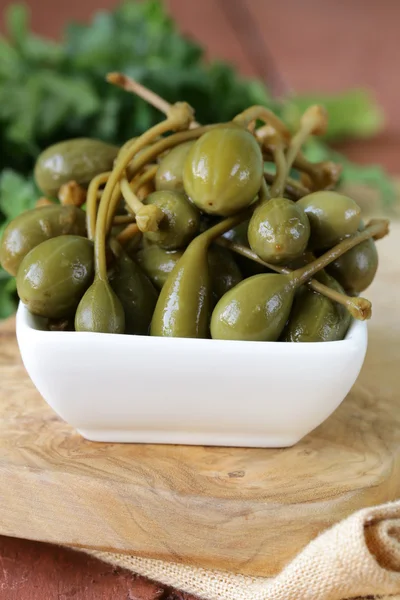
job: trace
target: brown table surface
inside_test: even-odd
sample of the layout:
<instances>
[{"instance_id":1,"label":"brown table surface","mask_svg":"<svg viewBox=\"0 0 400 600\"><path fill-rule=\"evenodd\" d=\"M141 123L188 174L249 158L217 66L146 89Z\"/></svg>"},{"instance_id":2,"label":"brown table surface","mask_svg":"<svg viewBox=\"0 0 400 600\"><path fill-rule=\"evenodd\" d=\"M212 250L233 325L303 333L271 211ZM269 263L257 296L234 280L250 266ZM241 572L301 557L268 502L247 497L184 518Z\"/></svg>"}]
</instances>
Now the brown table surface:
<instances>
[{"instance_id":1,"label":"brown table surface","mask_svg":"<svg viewBox=\"0 0 400 600\"><path fill-rule=\"evenodd\" d=\"M387 129L376 139L368 142L345 144L344 149L349 157L362 163L380 163L393 173L399 173L398 158L400 151L400 79L398 75L398 25L400 21L400 3L389 0L354 0L350 3L336 0L267 0L240 0L247 8L258 24L270 58L264 65L263 72L272 60L281 78L277 82L277 92L281 82L298 91L316 91L336 92L352 87L369 87L385 109L387 116ZM189 596L160 586L95 560L84 554L32 541L0 537L0 600L156 600L189 600ZM263 76L260 67L256 68L235 28L231 16L232 4L239 4L239 0L170 0L167 3L183 30L207 46L209 56L227 59L236 64L244 74ZM59 35L66 20L72 19L85 20L98 8L109 8L117 3L112 0L70 0L64 3L51 0L29 0L33 24L37 32L55 37ZM0 15L8 4L8 0L0 0Z\"/></svg>"}]
</instances>

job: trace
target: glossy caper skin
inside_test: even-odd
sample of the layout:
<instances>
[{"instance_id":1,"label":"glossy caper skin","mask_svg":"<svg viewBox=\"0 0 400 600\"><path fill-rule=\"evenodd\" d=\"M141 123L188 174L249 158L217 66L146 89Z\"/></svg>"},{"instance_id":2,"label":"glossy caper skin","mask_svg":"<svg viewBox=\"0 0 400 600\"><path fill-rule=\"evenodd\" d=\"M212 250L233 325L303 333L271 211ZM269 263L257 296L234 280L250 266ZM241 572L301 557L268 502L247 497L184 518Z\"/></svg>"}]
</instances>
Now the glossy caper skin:
<instances>
[{"instance_id":1,"label":"glossy caper skin","mask_svg":"<svg viewBox=\"0 0 400 600\"><path fill-rule=\"evenodd\" d=\"M17 274L17 291L21 300L33 314L52 319L67 317L74 313L83 295L92 282L94 272L93 243L86 238L73 235L64 235L46 240L34 248L24 257Z\"/></svg>"},{"instance_id":2,"label":"glossy caper skin","mask_svg":"<svg viewBox=\"0 0 400 600\"><path fill-rule=\"evenodd\" d=\"M125 316L125 332L129 334L144 335L148 334L153 313L158 297L158 293L152 283L135 261L130 258L122 251L121 254L117 257L110 275L110 284L120 301L124 310Z\"/></svg>"},{"instance_id":3,"label":"glossy caper skin","mask_svg":"<svg viewBox=\"0 0 400 600\"><path fill-rule=\"evenodd\" d=\"M87 186L93 177L103 172L109 171L113 168L113 163L118 153L118 147L106 143L99 140L88 138L75 138L52 145L43 151L39 156L36 162L34 172L35 180L38 186L45 195L56 197L62 184L73 180L83 186Z\"/></svg>"},{"instance_id":4,"label":"glossy caper skin","mask_svg":"<svg viewBox=\"0 0 400 600\"><path fill-rule=\"evenodd\" d=\"M159 225L158 231L145 233L145 237L152 242L157 244L167 250L175 250L186 246L195 236L199 232L200 222L200 214L197 208L191 204L184 193L165 190L167 191L157 191L147 196L144 203L147 205L156 205L163 211L164 216Z\"/></svg>"},{"instance_id":5,"label":"glossy caper skin","mask_svg":"<svg viewBox=\"0 0 400 600\"><path fill-rule=\"evenodd\" d=\"M333 191L319 191L305 196L296 202L305 212L310 222L311 229L310 240L310 249L323 249L332 247L347 236L355 233L359 227L361 216L361 210L355 201L348 197Z\"/></svg>"},{"instance_id":6,"label":"glossy caper skin","mask_svg":"<svg viewBox=\"0 0 400 600\"><path fill-rule=\"evenodd\" d=\"M354 296L359 294L369 287L373 280L376 274L378 266L378 255L375 243L371 238L363 242L350 250L340 257L326 268L327 272L333 276L341 285L347 293Z\"/></svg>"},{"instance_id":7,"label":"glossy caper skin","mask_svg":"<svg viewBox=\"0 0 400 600\"><path fill-rule=\"evenodd\" d=\"M161 291L152 319L150 332L152 336L195 338L207 338L209 330L209 313L211 289L207 255L207 248L202 239L199 237L192 241L168 277Z\"/></svg>"},{"instance_id":8,"label":"glossy caper skin","mask_svg":"<svg viewBox=\"0 0 400 600\"><path fill-rule=\"evenodd\" d=\"M125 314L121 302L107 281L96 278L93 283L86 292L80 302L75 315L75 330L79 332L118 333L124 333L125 329Z\"/></svg>"},{"instance_id":9,"label":"glossy caper skin","mask_svg":"<svg viewBox=\"0 0 400 600\"><path fill-rule=\"evenodd\" d=\"M251 204L259 191L263 174L263 160L260 148L256 140L248 131L237 128L226 129L218 128L203 134L193 145L189 151L184 166L183 179L185 191L191 200L204 212L224 216L232 215Z\"/></svg>"},{"instance_id":10,"label":"glossy caper skin","mask_svg":"<svg viewBox=\"0 0 400 600\"><path fill-rule=\"evenodd\" d=\"M310 224L307 216L299 204L285 198L273 198L257 207L250 220L248 228L248 238L251 249L264 261L274 264L284 264L300 256L306 248L310 237Z\"/></svg>"},{"instance_id":11,"label":"glossy caper skin","mask_svg":"<svg viewBox=\"0 0 400 600\"><path fill-rule=\"evenodd\" d=\"M294 297L294 291L287 276L278 274L259 274L244 280L225 294L219 301L213 311L211 321L211 335L213 339L249 341L276 341L280 336L289 316Z\"/></svg>"},{"instance_id":12,"label":"glossy caper skin","mask_svg":"<svg viewBox=\"0 0 400 600\"><path fill-rule=\"evenodd\" d=\"M5 270L15 277L19 267L24 257L36 246L48 239L62 235L70 234L84 236L86 231L86 219L84 211L74 206L61 206L56 204L52 206L46 206L26 211L22 213L10 222L6 228L3 235L0 248L0 263Z\"/></svg>"},{"instance_id":13,"label":"glossy caper skin","mask_svg":"<svg viewBox=\"0 0 400 600\"><path fill-rule=\"evenodd\" d=\"M212 299L212 304L215 305L224 294L238 284L242 279L242 274L231 252L224 248L215 245L208 250L208 262L211 281Z\"/></svg>"},{"instance_id":14,"label":"glossy caper skin","mask_svg":"<svg viewBox=\"0 0 400 600\"><path fill-rule=\"evenodd\" d=\"M166 156L161 159L155 178L155 186L157 191L162 190L167 190L185 193L183 181L183 170L186 158L195 141L189 141L181 144L170 150Z\"/></svg>"},{"instance_id":15,"label":"glossy caper skin","mask_svg":"<svg viewBox=\"0 0 400 600\"><path fill-rule=\"evenodd\" d=\"M351 315L345 307L312 290L306 286L301 286L296 293L294 303L288 321L280 339L287 342L324 342L341 340L345 337L351 321ZM316 276L317 280L343 294L343 289L334 278L322 272Z\"/></svg>"},{"instance_id":16,"label":"glossy caper skin","mask_svg":"<svg viewBox=\"0 0 400 600\"><path fill-rule=\"evenodd\" d=\"M182 255L184 253L180 250L170 251L166 250L155 244L151 244L140 250L136 255L136 261L147 276L158 290L161 290L171 272Z\"/></svg>"}]
</instances>

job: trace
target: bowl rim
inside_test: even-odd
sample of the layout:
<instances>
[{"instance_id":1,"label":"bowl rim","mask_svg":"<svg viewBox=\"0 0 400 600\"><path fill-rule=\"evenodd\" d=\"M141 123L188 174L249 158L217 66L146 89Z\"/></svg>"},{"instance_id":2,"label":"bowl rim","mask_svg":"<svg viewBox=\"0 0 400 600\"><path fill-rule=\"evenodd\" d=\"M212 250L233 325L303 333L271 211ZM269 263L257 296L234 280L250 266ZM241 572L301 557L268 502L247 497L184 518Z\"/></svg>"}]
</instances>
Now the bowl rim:
<instances>
[{"instance_id":1,"label":"bowl rim","mask_svg":"<svg viewBox=\"0 0 400 600\"><path fill-rule=\"evenodd\" d=\"M56 342L59 337L65 341L71 339L71 335L74 340L91 339L97 342L112 339L114 343L123 340L124 344L132 343L155 344L173 344L175 348L184 345L196 345L200 350L200 347L226 348L239 345L248 349L256 347L260 350L264 348L269 350L273 347L274 351L286 349L297 352L312 351L325 352L329 350L343 351L344 347L366 345L367 341L367 321L361 321L353 318L348 331L344 339L326 342L290 342L266 341L261 343L257 341L221 340L151 336L131 334L133 335L90 332L60 331L50 331L45 328L45 319L30 313L23 303L19 301L16 317L16 332L19 340L26 335L34 335L37 340Z\"/></svg>"}]
</instances>

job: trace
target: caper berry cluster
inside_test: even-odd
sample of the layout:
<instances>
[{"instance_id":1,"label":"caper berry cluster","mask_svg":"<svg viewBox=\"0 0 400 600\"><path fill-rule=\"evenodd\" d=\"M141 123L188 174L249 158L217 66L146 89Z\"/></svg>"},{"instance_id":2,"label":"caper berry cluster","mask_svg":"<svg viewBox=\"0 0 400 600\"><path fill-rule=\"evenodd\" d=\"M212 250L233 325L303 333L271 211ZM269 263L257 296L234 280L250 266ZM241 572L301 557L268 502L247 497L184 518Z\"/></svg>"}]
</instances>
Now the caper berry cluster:
<instances>
[{"instance_id":1,"label":"caper berry cluster","mask_svg":"<svg viewBox=\"0 0 400 600\"><path fill-rule=\"evenodd\" d=\"M121 74L110 74L109 81L145 97L165 112L165 120L118 148L96 140L82 138L54 144L39 156L35 170L36 182L45 195L38 207L15 218L5 230L0 249L1 266L17 278L17 289L20 299L33 314L48 319L50 329L66 328L80 332L114 333L252 341L331 341L344 339L352 318L365 319L371 316L371 303L358 295L370 285L377 271L378 258L374 241L388 232L388 221L376 220L364 227L358 203L336 191L341 169L331 162L310 163L301 151L307 137L324 133L328 121L322 106L312 106L303 113L298 130L292 134L275 114L262 106L252 106L227 123L200 125L194 119L193 109L184 101L171 105Z\"/></svg>"}]
</instances>

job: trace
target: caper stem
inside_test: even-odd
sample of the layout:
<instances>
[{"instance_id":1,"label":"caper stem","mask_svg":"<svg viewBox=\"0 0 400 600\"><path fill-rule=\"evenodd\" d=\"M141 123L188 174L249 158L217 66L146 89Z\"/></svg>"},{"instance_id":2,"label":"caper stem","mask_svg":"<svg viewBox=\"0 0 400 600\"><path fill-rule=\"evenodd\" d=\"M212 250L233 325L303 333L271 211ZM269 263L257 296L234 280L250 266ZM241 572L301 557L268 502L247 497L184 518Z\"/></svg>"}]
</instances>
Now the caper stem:
<instances>
[{"instance_id":1,"label":"caper stem","mask_svg":"<svg viewBox=\"0 0 400 600\"><path fill-rule=\"evenodd\" d=\"M300 151L302 146L308 137L312 134L320 134L324 132L326 125L327 118L325 109L319 105L315 105L306 110L301 119L300 126L298 130L290 141L286 157L286 175L290 175L289 174L297 155Z\"/></svg>"},{"instance_id":2,"label":"caper stem","mask_svg":"<svg viewBox=\"0 0 400 600\"><path fill-rule=\"evenodd\" d=\"M312 189L330 189L336 184L342 171L342 167L340 164L329 161L323 161L316 163L310 162L300 151L295 158L293 165L294 168L305 173L310 176L316 187ZM271 159L274 160L272 146L264 145L264 149L263 156L265 160ZM305 190L304 196L312 190ZM286 182L290 182L290 177L286 177ZM296 180L291 180L293 182Z\"/></svg>"},{"instance_id":3,"label":"caper stem","mask_svg":"<svg viewBox=\"0 0 400 600\"><path fill-rule=\"evenodd\" d=\"M267 184L264 177L263 176L259 193L259 202L262 203L268 201L271 197L269 186Z\"/></svg>"},{"instance_id":4,"label":"caper stem","mask_svg":"<svg viewBox=\"0 0 400 600\"><path fill-rule=\"evenodd\" d=\"M108 82L120 87L126 91L134 93L165 114L167 114L171 104L155 93L132 78L118 72L112 72L107 74L106 79Z\"/></svg>"},{"instance_id":5,"label":"caper stem","mask_svg":"<svg viewBox=\"0 0 400 600\"><path fill-rule=\"evenodd\" d=\"M312 279L306 283L311 289L340 304L346 307L354 318L361 320L365 320L371 318L371 304L367 299L360 297L352 297L341 293L315 279ZM276 265L267 263L260 258L249 248L239 243L221 237L216 240L217 244L245 257L266 267L275 272L285 274L289 274L293 271L286 267Z\"/></svg>"},{"instance_id":6,"label":"caper stem","mask_svg":"<svg viewBox=\"0 0 400 600\"><path fill-rule=\"evenodd\" d=\"M156 174L158 169L158 165L150 165L145 171L145 172L140 175L137 179L136 181L136 177L132 182L134 184L133 188L135 192L135 193L144 185L150 181L153 180Z\"/></svg>"},{"instance_id":7,"label":"caper stem","mask_svg":"<svg viewBox=\"0 0 400 600\"><path fill-rule=\"evenodd\" d=\"M140 201L131 187L125 176L120 183L122 193L127 204L130 209L136 216L136 222L140 231L145 232L156 232L159 228L159 224L165 216L161 208L155 205L145 205Z\"/></svg>"},{"instance_id":8,"label":"caper stem","mask_svg":"<svg viewBox=\"0 0 400 600\"><path fill-rule=\"evenodd\" d=\"M281 196L285 187L285 183L287 174L287 168L283 141L277 140L272 149L273 156L276 167L276 172L274 180L270 190L271 197L274 198Z\"/></svg>"},{"instance_id":9,"label":"caper stem","mask_svg":"<svg viewBox=\"0 0 400 600\"><path fill-rule=\"evenodd\" d=\"M130 210L135 214L142 210L145 206L137 195L137 191L145 184L153 179L158 169L158 165L152 165L136 179L135 177L130 184L125 176L121 180L121 190L125 200ZM155 230L155 232L158 228L158 222Z\"/></svg>"},{"instance_id":10,"label":"caper stem","mask_svg":"<svg viewBox=\"0 0 400 600\"><path fill-rule=\"evenodd\" d=\"M142 202L138 199L135 193L132 189L130 184L126 177L122 177L120 182L122 194L128 206L135 215L144 206Z\"/></svg>"},{"instance_id":11,"label":"caper stem","mask_svg":"<svg viewBox=\"0 0 400 600\"><path fill-rule=\"evenodd\" d=\"M178 104L171 107L171 112L166 120L154 126L141 135L129 148L116 163L108 179L104 189L100 203L97 220L95 236L95 266L96 276L107 282L106 247L105 249L108 219L112 219L120 197L113 197L113 192L127 166L136 154L156 138L169 131L184 128L190 121L190 114L188 105ZM145 162L141 165L144 166Z\"/></svg>"},{"instance_id":12,"label":"caper stem","mask_svg":"<svg viewBox=\"0 0 400 600\"><path fill-rule=\"evenodd\" d=\"M106 79L108 82L120 87L126 91L133 93L144 100L151 105L156 108L161 112L167 115L172 105L160 96L148 88L144 86L131 77L129 77L122 73L116 72L107 73ZM190 128L194 128L199 126L198 122L194 121L190 124Z\"/></svg>"},{"instance_id":13,"label":"caper stem","mask_svg":"<svg viewBox=\"0 0 400 600\"><path fill-rule=\"evenodd\" d=\"M97 207L98 197L98 193L100 186L106 183L111 173L112 172L106 172L100 174L96 176L91 180L88 188L86 204L86 221L88 237L91 240L93 240L95 236L96 223Z\"/></svg>"},{"instance_id":14,"label":"caper stem","mask_svg":"<svg viewBox=\"0 0 400 600\"><path fill-rule=\"evenodd\" d=\"M275 130L279 132L284 139L289 140L291 136L288 129L281 119L270 110L263 106L254 105L245 110L234 117L233 122L245 128L253 121L258 120L262 120L264 123L272 125Z\"/></svg>"},{"instance_id":15,"label":"caper stem","mask_svg":"<svg viewBox=\"0 0 400 600\"><path fill-rule=\"evenodd\" d=\"M143 186L147 183L154 178L154 175L157 170L158 166L154 164L154 171L152 166L144 172L141 176L136 179L138 180L132 180L130 183L130 188L137 197L138 201L142 202L142 200L138 197L138 193ZM110 231L112 224L115 220L115 216L112 221L111 216L112 211L109 210L108 227L108 231ZM135 211L133 211L131 207L126 203L127 210L131 212L131 214L135 215Z\"/></svg>"},{"instance_id":16,"label":"caper stem","mask_svg":"<svg viewBox=\"0 0 400 600\"><path fill-rule=\"evenodd\" d=\"M349 250L362 242L371 238L379 239L384 236L389 232L389 220L385 219L376 219L369 224L365 230L356 233L343 240L331 249L314 261L303 267L292 272L289 276L293 287L298 287L303 284L313 276L318 271L324 268L329 264L334 261Z\"/></svg>"},{"instance_id":17,"label":"caper stem","mask_svg":"<svg viewBox=\"0 0 400 600\"><path fill-rule=\"evenodd\" d=\"M117 241L121 244L123 245L133 237L139 233L140 233L140 229L136 223L132 223L128 225L116 236Z\"/></svg>"},{"instance_id":18,"label":"caper stem","mask_svg":"<svg viewBox=\"0 0 400 600\"><path fill-rule=\"evenodd\" d=\"M128 215L118 215L114 216L114 218L112 222L112 226L122 225L134 223L135 221L135 216L131 214L126 214Z\"/></svg>"},{"instance_id":19,"label":"caper stem","mask_svg":"<svg viewBox=\"0 0 400 600\"><path fill-rule=\"evenodd\" d=\"M296 200L301 198L310 193L310 190L304 186L299 182L291 178L287 178L285 185L285 193L292 196ZM274 175L270 173L264 173L264 178L268 183L272 184L274 180Z\"/></svg>"},{"instance_id":20,"label":"caper stem","mask_svg":"<svg viewBox=\"0 0 400 600\"><path fill-rule=\"evenodd\" d=\"M228 123L209 125L186 131L176 133L160 140L147 149L142 152L140 156L136 157L132 162L130 168L132 179L147 164L152 162L155 159L163 152L176 146L186 141L197 139L206 132L214 129L223 127L225 128L236 127L229 122ZM109 214L112 216L115 212L118 201L118 198L110 203Z\"/></svg>"},{"instance_id":21,"label":"caper stem","mask_svg":"<svg viewBox=\"0 0 400 600\"><path fill-rule=\"evenodd\" d=\"M315 105L306 110L301 119L300 126L296 134L290 139L286 155L283 159L281 154L288 139L273 139L273 144L271 144L270 149L277 167L277 171L275 179L271 189L271 196L276 197L281 196L285 187L285 183L289 175L294 162L303 144L312 133L319 134L323 132L326 126L327 117L326 112L321 106ZM277 162L279 156L279 163Z\"/></svg>"},{"instance_id":22,"label":"caper stem","mask_svg":"<svg viewBox=\"0 0 400 600\"><path fill-rule=\"evenodd\" d=\"M222 235L242 222L248 218L252 212L252 208L247 208L247 209L236 214L232 216L226 218L222 220L199 235L198 238L206 239L211 242L218 237Z\"/></svg>"},{"instance_id":23,"label":"caper stem","mask_svg":"<svg viewBox=\"0 0 400 600\"><path fill-rule=\"evenodd\" d=\"M299 151L293 163L293 167L309 175L315 184L317 189L328 189L334 186L338 181L343 168L340 164L329 161L322 161L317 163L313 163L307 160L307 158Z\"/></svg>"}]
</instances>

